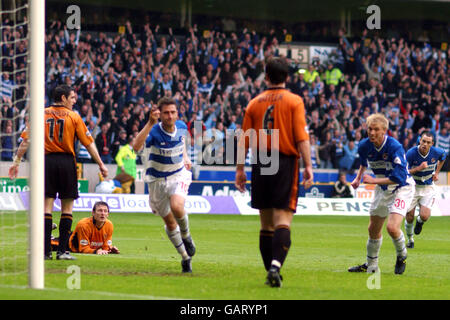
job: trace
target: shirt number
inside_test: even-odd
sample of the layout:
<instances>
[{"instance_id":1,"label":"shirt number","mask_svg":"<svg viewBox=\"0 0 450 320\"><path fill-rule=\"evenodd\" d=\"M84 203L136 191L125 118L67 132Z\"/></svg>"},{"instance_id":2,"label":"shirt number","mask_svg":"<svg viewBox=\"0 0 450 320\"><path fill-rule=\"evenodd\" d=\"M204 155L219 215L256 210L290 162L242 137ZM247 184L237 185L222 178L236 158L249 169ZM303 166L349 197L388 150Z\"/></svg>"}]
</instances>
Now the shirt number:
<instances>
[{"instance_id":1,"label":"shirt number","mask_svg":"<svg viewBox=\"0 0 450 320\"><path fill-rule=\"evenodd\" d=\"M45 121L50 125L49 130L49 139L53 141L55 137L57 137L60 143L63 139L64 127L64 119L60 119L56 120L56 122L58 125L59 126L55 126L55 119L51 118L50 118Z\"/></svg>"},{"instance_id":2,"label":"shirt number","mask_svg":"<svg viewBox=\"0 0 450 320\"><path fill-rule=\"evenodd\" d=\"M394 205L396 208L403 209L405 208L405 201L400 199L395 199L395 201Z\"/></svg>"}]
</instances>

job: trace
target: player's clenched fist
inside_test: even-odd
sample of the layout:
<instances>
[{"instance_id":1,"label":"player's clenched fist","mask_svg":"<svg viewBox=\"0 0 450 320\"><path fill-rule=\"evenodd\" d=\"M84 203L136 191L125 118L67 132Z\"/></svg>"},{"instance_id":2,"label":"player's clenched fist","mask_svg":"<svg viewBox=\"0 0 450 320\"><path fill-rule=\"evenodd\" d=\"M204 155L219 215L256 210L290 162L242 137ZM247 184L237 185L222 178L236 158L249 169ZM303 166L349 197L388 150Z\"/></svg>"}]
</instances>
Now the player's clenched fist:
<instances>
[{"instance_id":1,"label":"player's clenched fist","mask_svg":"<svg viewBox=\"0 0 450 320\"><path fill-rule=\"evenodd\" d=\"M157 123L159 119L160 115L160 111L159 108L155 107L153 107L150 112L149 122L151 126Z\"/></svg>"}]
</instances>

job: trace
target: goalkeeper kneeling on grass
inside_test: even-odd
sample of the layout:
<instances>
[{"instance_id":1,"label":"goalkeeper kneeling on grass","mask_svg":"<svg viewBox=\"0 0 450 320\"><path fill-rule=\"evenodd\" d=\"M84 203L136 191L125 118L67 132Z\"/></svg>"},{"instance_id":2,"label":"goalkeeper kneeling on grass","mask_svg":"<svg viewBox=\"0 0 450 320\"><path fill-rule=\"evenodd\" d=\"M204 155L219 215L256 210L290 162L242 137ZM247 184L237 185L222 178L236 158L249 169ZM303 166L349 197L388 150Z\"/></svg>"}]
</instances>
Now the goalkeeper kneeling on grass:
<instances>
[{"instance_id":1,"label":"goalkeeper kneeling on grass","mask_svg":"<svg viewBox=\"0 0 450 320\"><path fill-rule=\"evenodd\" d=\"M71 252L103 255L108 254L119 254L120 252L117 247L113 246L112 245L113 223L108 219L109 213L109 207L107 203L102 201L98 201L94 205L92 212L92 216L84 218L77 223L75 230L71 233L69 241L69 247ZM58 244L58 239L52 239L52 248L57 248Z\"/></svg>"}]
</instances>

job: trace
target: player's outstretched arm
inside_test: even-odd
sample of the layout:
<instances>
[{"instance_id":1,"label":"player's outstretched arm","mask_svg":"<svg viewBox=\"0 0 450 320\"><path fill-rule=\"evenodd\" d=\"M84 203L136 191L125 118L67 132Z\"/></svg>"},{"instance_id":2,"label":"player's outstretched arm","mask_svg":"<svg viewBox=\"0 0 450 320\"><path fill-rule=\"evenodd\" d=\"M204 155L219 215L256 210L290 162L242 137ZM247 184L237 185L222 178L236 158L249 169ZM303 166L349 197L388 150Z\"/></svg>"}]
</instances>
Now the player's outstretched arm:
<instances>
[{"instance_id":1,"label":"player's outstretched arm","mask_svg":"<svg viewBox=\"0 0 450 320\"><path fill-rule=\"evenodd\" d=\"M433 181L438 181L439 179L438 177L441 169L443 166L445 162L445 157L444 160L442 160L438 161L438 162L435 172L432 177Z\"/></svg>"},{"instance_id":2,"label":"player's outstretched arm","mask_svg":"<svg viewBox=\"0 0 450 320\"><path fill-rule=\"evenodd\" d=\"M359 167L358 172L354 180L352 181L351 186L355 189L357 189L359 186L363 175L367 167L360 165L360 169Z\"/></svg>"},{"instance_id":3,"label":"player's outstretched arm","mask_svg":"<svg viewBox=\"0 0 450 320\"><path fill-rule=\"evenodd\" d=\"M192 168L192 162L188 154L187 153L186 144L184 144L183 153L183 160L185 167L187 170L191 170Z\"/></svg>"},{"instance_id":4,"label":"player's outstretched arm","mask_svg":"<svg viewBox=\"0 0 450 320\"><path fill-rule=\"evenodd\" d=\"M237 159L236 172L235 181L235 185L238 190L243 193L246 189L245 184L246 186L247 179L244 167L245 165L245 159L249 149L245 142L245 136L242 131L240 135L238 138Z\"/></svg>"},{"instance_id":5,"label":"player's outstretched arm","mask_svg":"<svg viewBox=\"0 0 450 320\"><path fill-rule=\"evenodd\" d=\"M20 163L28 148L29 144L28 140L24 138L18 148L17 153L14 158L13 163L10 167L8 173L9 177L11 180L15 179L18 175L19 167Z\"/></svg>"},{"instance_id":6,"label":"player's outstretched arm","mask_svg":"<svg viewBox=\"0 0 450 320\"><path fill-rule=\"evenodd\" d=\"M95 144L95 142L93 142L87 146L86 147L87 150L91 156L94 161L98 164L100 172L105 179L108 175L108 170L107 168L101 159Z\"/></svg>"},{"instance_id":7,"label":"player's outstretched arm","mask_svg":"<svg viewBox=\"0 0 450 320\"><path fill-rule=\"evenodd\" d=\"M368 184L387 185L391 184L395 184L397 183L388 178L375 178L367 174L363 176L363 183Z\"/></svg>"},{"instance_id":8,"label":"player's outstretched arm","mask_svg":"<svg viewBox=\"0 0 450 320\"><path fill-rule=\"evenodd\" d=\"M153 127L158 121L160 114L160 112L158 108L153 108L151 111L150 115L149 120L141 131L137 135L134 143L133 148L135 152L139 152L143 147L146 140L150 132Z\"/></svg>"},{"instance_id":9,"label":"player's outstretched arm","mask_svg":"<svg viewBox=\"0 0 450 320\"><path fill-rule=\"evenodd\" d=\"M427 168L428 164L427 161L423 161L425 162L422 162L419 166L409 169L409 173L412 174L414 174Z\"/></svg>"},{"instance_id":10,"label":"player's outstretched arm","mask_svg":"<svg viewBox=\"0 0 450 320\"><path fill-rule=\"evenodd\" d=\"M310 144L309 140L302 140L297 143L297 147L298 151L301 155L305 168L303 174L303 179L302 184L304 185L305 189L307 189L311 187L313 183L313 174L311 157L310 148Z\"/></svg>"}]
</instances>

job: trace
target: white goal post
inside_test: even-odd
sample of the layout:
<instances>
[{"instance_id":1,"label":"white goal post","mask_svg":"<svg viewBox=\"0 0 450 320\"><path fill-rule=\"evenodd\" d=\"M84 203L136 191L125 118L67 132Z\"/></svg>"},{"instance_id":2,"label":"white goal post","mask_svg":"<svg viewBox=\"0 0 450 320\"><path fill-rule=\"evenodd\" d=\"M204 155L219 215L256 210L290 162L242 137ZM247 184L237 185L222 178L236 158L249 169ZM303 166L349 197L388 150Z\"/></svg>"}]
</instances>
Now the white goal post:
<instances>
[{"instance_id":1,"label":"white goal post","mask_svg":"<svg viewBox=\"0 0 450 320\"><path fill-rule=\"evenodd\" d=\"M30 33L29 40L30 58L29 62L30 110L30 192L29 235L28 269L29 275L29 287L35 289L44 289L44 178L44 124L45 90L45 0L29 0L29 29Z\"/></svg>"}]
</instances>

